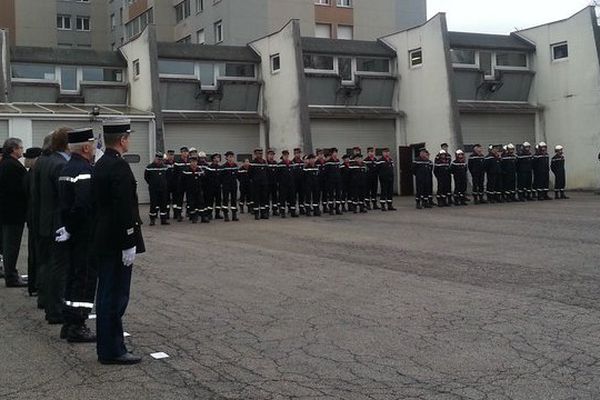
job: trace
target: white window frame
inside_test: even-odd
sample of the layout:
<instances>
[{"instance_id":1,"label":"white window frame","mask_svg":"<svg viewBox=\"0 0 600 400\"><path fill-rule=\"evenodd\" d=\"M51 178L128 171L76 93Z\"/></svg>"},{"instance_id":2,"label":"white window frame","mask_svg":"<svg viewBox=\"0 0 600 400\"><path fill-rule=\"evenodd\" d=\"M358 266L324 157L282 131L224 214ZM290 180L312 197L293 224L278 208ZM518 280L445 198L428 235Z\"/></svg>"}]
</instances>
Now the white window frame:
<instances>
[{"instance_id":1,"label":"white window frame","mask_svg":"<svg viewBox=\"0 0 600 400\"><path fill-rule=\"evenodd\" d=\"M139 79L141 75L140 61L141 60L137 59L132 62L132 73L135 80Z\"/></svg>"},{"instance_id":2,"label":"white window frame","mask_svg":"<svg viewBox=\"0 0 600 400\"><path fill-rule=\"evenodd\" d=\"M57 14L57 19L60 18L61 18L61 27L58 26L58 24L57 24L57 28L58 30L67 31L73 30L72 18L71 15L61 14ZM68 19L70 27L69 28L65 28L65 20Z\"/></svg>"},{"instance_id":3,"label":"white window frame","mask_svg":"<svg viewBox=\"0 0 600 400\"><path fill-rule=\"evenodd\" d=\"M80 86L82 79L82 68L75 66L64 65L60 65L56 67L57 75L56 75L60 88L60 93L67 94L80 94ZM76 72L76 84L77 88L74 90L64 90L62 87L62 68L74 68Z\"/></svg>"},{"instance_id":4,"label":"white window frame","mask_svg":"<svg viewBox=\"0 0 600 400\"><path fill-rule=\"evenodd\" d=\"M25 78L18 78L12 77L12 71L10 72L11 80L15 82L36 83L40 82L55 83L59 83L58 74L58 67L54 65L44 64L41 65L48 65L54 67L54 79L52 80L47 79ZM22 64L36 64L34 63L12 63L17 65Z\"/></svg>"},{"instance_id":5,"label":"white window frame","mask_svg":"<svg viewBox=\"0 0 600 400\"><path fill-rule=\"evenodd\" d=\"M194 61L194 74L166 74L160 73L158 78L170 78L191 80L200 81L202 84L202 89L215 89L218 85L218 81L257 81L258 65L254 63L242 62L218 62ZM246 64L254 66L254 75L251 77L233 77L225 76L225 70L226 64ZM209 64L213 66L213 80L212 84L205 84L201 82L201 66L206 64ZM177 61L183 61L185 60L168 59L164 60Z\"/></svg>"},{"instance_id":6,"label":"white window frame","mask_svg":"<svg viewBox=\"0 0 600 400\"><path fill-rule=\"evenodd\" d=\"M408 60L410 69L417 69L422 68L424 63L423 51L424 50L421 47L410 50L409 51L409 55ZM418 64L413 64L413 59L412 55L418 52L422 53L421 54L421 62Z\"/></svg>"},{"instance_id":7,"label":"white window frame","mask_svg":"<svg viewBox=\"0 0 600 400\"><path fill-rule=\"evenodd\" d=\"M232 81L253 81L257 79L257 65L253 63L245 62L235 62L229 61L231 62L226 62L216 63L215 65L217 68L217 73L215 76L215 81L221 80ZM226 64L235 64L254 65L254 73L253 77L230 77L225 75L226 69Z\"/></svg>"},{"instance_id":8,"label":"white window frame","mask_svg":"<svg viewBox=\"0 0 600 400\"><path fill-rule=\"evenodd\" d=\"M280 53L277 53L270 56L270 66L271 74L278 74L281 70L281 58ZM278 59L279 61L279 68L275 69L274 67L274 63L275 59Z\"/></svg>"},{"instance_id":9,"label":"white window frame","mask_svg":"<svg viewBox=\"0 0 600 400\"><path fill-rule=\"evenodd\" d=\"M513 51L494 51L492 58L492 65L494 74L496 70L503 71L501 70L512 71L528 71L530 68L529 55L527 52ZM514 66L499 66L497 63L497 53L520 53L525 54L526 63L526 67Z\"/></svg>"},{"instance_id":10,"label":"white window frame","mask_svg":"<svg viewBox=\"0 0 600 400\"><path fill-rule=\"evenodd\" d=\"M479 51L475 49L462 49L458 48L453 50L466 50L473 51L474 53L475 63L473 64L453 63L452 64L454 68L473 69L479 69Z\"/></svg>"},{"instance_id":11,"label":"white window frame","mask_svg":"<svg viewBox=\"0 0 600 400\"><path fill-rule=\"evenodd\" d=\"M353 25L339 24L336 27L336 35L337 39L340 39L339 35L340 29L340 27L345 28L350 28L351 32L351 38L349 39L342 39L345 40L354 40L354 27Z\"/></svg>"},{"instance_id":12,"label":"white window frame","mask_svg":"<svg viewBox=\"0 0 600 400\"><path fill-rule=\"evenodd\" d=\"M194 61L190 60L186 60L168 59L166 58L162 60L169 61L189 62L193 63L194 67L194 73L192 74L171 74L159 73L159 77L164 78L190 79L192 80L199 79L199 74L198 63Z\"/></svg>"},{"instance_id":13,"label":"white window frame","mask_svg":"<svg viewBox=\"0 0 600 400\"><path fill-rule=\"evenodd\" d=\"M224 39L224 31L223 22L224 21L220 20L216 22L215 22L213 26L214 28L215 44L223 43ZM220 38L218 37L217 32L221 33L220 34Z\"/></svg>"},{"instance_id":14,"label":"white window frame","mask_svg":"<svg viewBox=\"0 0 600 400\"><path fill-rule=\"evenodd\" d=\"M567 61L570 57L570 49L568 43L568 41L564 41L560 42L554 43L550 45L550 53L551 61L552 63L563 62ZM554 52L555 48L559 47L561 46L567 46L567 57L559 58L555 58Z\"/></svg>"},{"instance_id":15,"label":"white window frame","mask_svg":"<svg viewBox=\"0 0 600 400\"><path fill-rule=\"evenodd\" d=\"M315 0L314 3L315 5L326 6L330 6L331 4L330 0Z\"/></svg>"},{"instance_id":16,"label":"white window frame","mask_svg":"<svg viewBox=\"0 0 600 400\"><path fill-rule=\"evenodd\" d=\"M75 29L80 32L90 32L91 30L91 17L89 16L76 16L75 22ZM78 22L81 18L82 24L81 29L77 28ZM85 28L85 20L87 20L87 24L88 26L86 30Z\"/></svg>"},{"instance_id":17,"label":"white window frame","mask_svg":"<svg viewBox=\"0 0 600 400\"><path fill-rule=\"evenodd\" d=\"M353 56L353 73L358 76L392 76L392 60L388 58L384 57L359 56ZM387 60L389 65L388 72L363 71L358 71L357 66L357 58L380 59Z\"/></svg>"},{"instance_id":18,"label":"white window frame","mask_svg":"<svg viewBox=\"0 0 600 400\"><path fill-rule=\"evenodd\" d=\"M195 0L195 6L196 14L199 14L203 12L204 10L204 0Z\"/></svg>"},{"instance_id":19,"label":"white window frame","mask_svg":"<svg viewBox=\"0 0 600 400\"><path fill-rule=\"evenodd\" d=\"M333 69L330 70L326 69L320 69L304 68L304 72L307 73L324 74L339 75L338 71L337 58L337 57L329 54L325 54L307 53L308 54L303 54L302 57L306 56L304 55L316 56L331 57L333 60ZM303 59L302 62L303 64Z\"/></svg>"},{"instance_id":20,"label":"white window frame","mask_svg":"<svg viewBox=\"0 0 600 400\"><path fill-rule=\"evenodd\" d=\"M196 31L196 38L197 44L205 45L206 43L206 33L204 28L203 28ZM201 33L203 37L203 40L204 41L200 42L200 35Z\"/></svg>"},{"instance_id":21,"label":"white window frame","mask_svg":"<svg viewBox=\"0 0 600 400\"><path fill-rule=\"evenodd\" d=\"M353 1L351 0L336 0L336 4L338 8L353 8ZM347 4L344 4L345 3Z\"/></svg>"}]
</instances>

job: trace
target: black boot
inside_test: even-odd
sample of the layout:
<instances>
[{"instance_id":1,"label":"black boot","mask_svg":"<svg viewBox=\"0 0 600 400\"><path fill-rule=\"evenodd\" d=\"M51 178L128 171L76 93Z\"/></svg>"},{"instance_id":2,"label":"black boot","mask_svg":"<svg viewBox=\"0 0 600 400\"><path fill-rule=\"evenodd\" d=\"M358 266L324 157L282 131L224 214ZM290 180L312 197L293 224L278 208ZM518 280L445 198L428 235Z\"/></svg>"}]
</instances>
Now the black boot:
<instances>
[{"instance_id":1,"label":"black boot","mask_svg":"<svg viewBox=\"0 0 600 400\"><path fill-rule=\"evenodd\" d=\"M359 212L359 207L355 207L353 212L354 214L358 214Z\"/></svg>"},{"instance_id":2,"label":"black boot","mask_svg":"<svg viewBox=\"0 0 600 400\"><path fill-rule=\"evenodd\" d=\"M340 208L340 205L336 205L335 207L335 211L336 215L342 215L343 213Z\"/></svg>"},{"instance_id":3,"label":"black boot","mask_svg":"<svg viewBox=\"0 0 600 400\"><path fill-rule=\"evenodd\" d=\"M224 222L230 222L229 214L228 212L224 212Z\"/></svg>"},{"instance_id":4,"label":"black boot","mask_svg":"<svg viewBox=\"0 0 600 400\"><path fill-rule=\"evenodd\" d=\"M155 226L156 224L156 217L150 217L150 222L149 226Z\"/></svg>"},{"instance_id":5,"label":"black boot","mask_svg":"<svg viewBox=\"0 0 600 400\"><path fill-rule=\"evenodd\" d=\"M259 220L261 219L261 215L259 210L255 210L254 214L255 216L255 220Z\"/></svg>"},{"instance_id":6,"label":"black boot","mask_svg":"<svg viewBox=\"0 0 600 400\"><path fill-rule=\"evenodd\" d=\"M560 190L560 198L563 199L570 199L570 197L566 196L565 192L564 190Z\"/></svg>"},{"instance_id":7,"label":"black boot","mask_svg":"<svg viewBox=\"0 0 600 400\"><path fill-rule=\"evenodd\" d=\"M371 210L371 203L370 205L369 200L365 200L365 202L360 204L363 204L363 207L366 207L367 210Z\"/></svg>"},{"instance_id":8,"label":"black boot","mask_svg":"<svg viewBox=\"0 0 600 400\"><path fill-rule=\"evenodd\" d=\"M96 342L96 335L91 332L85 325L80 325L78 326L72 326L68 331L66 338L68 342L73 343L92 343Z\"/></svg>"},{"instance_id":9,"label":"black boot","mask_svg":"<svg viewBox=\"0 0 600 400\"><path fill-rule=\"evenodd\" d=\"M269 219L269 210L267 209L263 210L261 212L260 218L263 219Z\"/></svg>"},{"instance_id":10,"label":"black boot","mask_svg":"<svg viewBox=\"0 0 600 400\"><path fill-rule=\"evenodd\" d=\"M324 212L328 212L330 216L331 215L335 215L335 210L333 206L329 207L328 205L327 208L328 211L325 210L325 205L324 207Z\"/></svg>"},{"instance_id":11,"label":"black boot","mask_svg":"<svg viewBox=\"0 0 600 400\"><path fill-rule=\"evenodd\" d=\"M381 207L380 207L382 212L388 211L387 210L386 205L385 203L381 203Z\"/></svg>"},{"instance_id":12,"label":"black boot","mask_svg":"<svg viewBox=\"0 0 600 400\"><path fill-rule=\"evenodd\" d=\"M548 195L548 191L544 191L544 196L545 200L552 200L552 198Z\"/></svg>"},{"instance_id":13,"label":"black boot","mask_svg":"<svg viewBox=\"0 0 600 400\"><path fill-rule=\"evenodd\" d=\"M372 205L373 210L377 210L381 208L380 207L377 203L377 202L376 198L374 201L373 199L373 207ZM383 206L383 203L382 204Z\"/></svg>"},{"instance_id":14,"label":"black boot","mask_svg":"<svg viewBox=\"0 0 600 400\"><path fill-rule=\"evenodd\" d=\"M191 215L190 218L190 222L191 220L192 224L196 224L198 221L198 216L196 215Z\"/></svg>"},{"instance_id":15,"label":"black boot","mask_svg":"<svg viewBox=\"0 0 600 400\"><path fill-rule=\"evenodd\" d=\"M365 213L369 212L367 210L366 203L365 205L364 203L360 205L360 213Z\"/></svg>"},{"instance_id":16,"label":"black boot","mask_svg":"<svg viewBox=\"0 0 600 400\"><path fill-rule=\"evenodd\" d=\"M281 210L279 216L280 214L281 218L285 218L287 217L286 215L286 211L284 207L281 207Z\"/></svg>"},{"instance_id":17,"label":"black boot","mask_svg":"<svg viewBox=\"0 0 600 400\"><path fill-rule=\"evenodd\" d=\"M395 211L397 210L393 205L392 201L388 201L387 203L387 207L389 211ZM382 206L383 208L383 203Z\"/></svg>"},{"instance_id":18,"label":"black boot","mask_svg":"<svg viewBox=\"0 0 600 400\"><path fill-rule=\"evenodd\" d=\"M176 217L177 222L181 222L183 221L183 217L182 216L181 211L179 211L175 214L177 214Z\"/></svg>"},{"instance_id":19,"label":"black boot","mask_svg":"<svg viewBox=\"0 0 600 400\"><path fill-rule=\"evenodd\" d=\"M446 200L447 206L451 206L453 203L453 198L451 193L446 196Z\"/></svg>"},{"instance_id":20,"label":"black boot","mask_svg":"<svg viewBox=\"0 0 600 400\"><path fill-rule=\"evenodd\" d=\"M486 199L485 199L483 194L480 194L479 197L479 203L482 204L486 204L488 203Z\"/></svg>"},{"instance_id":21,"label":"black boot","mask_svg":"<svg viewBox=\"0 0 600 400\"><path fill-rule=\"evenodd\" d=\"M242 203L240 203L239 210L240 208L240 213L243 214L245 213L244 207L246 206Z\"/></svg>"},{"instance_id":22,"label":"black boot","mask_svg":"<svg viewBox=\"0 0 600 400\"><path fill-rule=\"evenodd\" d=\"M161 218L161 225L170 225L169 221L168 223L168 219L165 215L165 217Z\"/></svg>"},{"instance_id":23,"label":"black boot","mask_svg":"<svg viewBox=\"0 0 600 400\"><path fill-rule=\"evenodd\" d=\"M201 223L210 223L210 221L207 215L203 214L201 216Z\"/></svg>"},{"instance_id":24,"label":"black boot","mask_svg":"<svg viewBox=\"0 0 600 400\"><path fill-rule=\"evenodd\" d=\"M238 215L237 217L238 212L234 210L233 212L232 210L232 221L237 222L239 221Z\"/></svg>"},{"instance_id":25,"label":"black boot","mask_svg":"<svg viewBox=\"0 0 600 400\"><path fill-rule=\"evenodd\" d=\"M221 210L219 209L218 208L215 212L215 218L216 220L220 219L224 219L223 218L221 215Z\"/></svg>"},{"instance_id":26,"label":"black boot","mask_svg":"<svg viewBox=\"0 0 600 400\"><path fill-rule=\"evenodd\" d=\"M342 210L343 212L347 212L348 211L347 209L345 201L343 204L342 202Z\"/></svg>"},{"instance_id":27,"label":"black boot","mask_svg":"<svg viewBox=\"0 0 600 400\"><path fill-rule=\"evenodd\" d=\"M273 210L273 216L279 216L279 209L276 207L274 207Z\"/></svg>"},{"instance_id":28,"label":"black boot","mask_svg":"<svg viewBox=\"0 0 600 400\"><path fill-rule=\"evenodd\" d=\"M560 199L559 192L560 191L555 191L555 195L554 198L555 200L559 200Z\"/></svg>"},{"instance_id":29,"label":"black boot","mask_svg":"<svg viewBox=\"0 0 600 400\"><path fill-rule=\"evenodd\" d=\"M418 197L416 200L416 209L420 209L419 210L423 208L422 203L421 205L421 201Z\"/></svg>"}]
</instances>

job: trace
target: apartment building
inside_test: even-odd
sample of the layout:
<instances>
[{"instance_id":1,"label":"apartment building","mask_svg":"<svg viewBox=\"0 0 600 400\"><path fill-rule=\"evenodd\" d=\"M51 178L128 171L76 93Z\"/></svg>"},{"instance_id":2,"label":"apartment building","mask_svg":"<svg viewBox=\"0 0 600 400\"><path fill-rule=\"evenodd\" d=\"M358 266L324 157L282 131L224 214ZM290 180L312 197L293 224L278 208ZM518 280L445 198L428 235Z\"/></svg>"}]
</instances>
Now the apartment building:
<instances>
[{"instance_id":1,"label":"apartment building","mask_svg":"<svg viewBox=\"0 0 600 400\"><path fill-rule=\"evenodd\" d=\"M375 2L370 0L161 0L111 0L109 14L112 42L117 47L141 32L146 25L152 23L156 25L157 37L158 41L205 44L244 45L249 41L266 35L278 29L292 19L300 20L301 35L332 38L370 40L387 33L418 25L426 20L426 0L379 0Z\"/></svg>"},{"instance_id":2,"label":"apartment building","mask_svg":"<svg viewBox=\"0 0 600 400\"><path fill-rule=\"evenodd\" d=\"M6 29L9 33L11 45L24 46L107 49L109 45L108 26L106 18L106 1L91 0L3 0L0 3L0 28Z\"/></svg>"}]
</instances>

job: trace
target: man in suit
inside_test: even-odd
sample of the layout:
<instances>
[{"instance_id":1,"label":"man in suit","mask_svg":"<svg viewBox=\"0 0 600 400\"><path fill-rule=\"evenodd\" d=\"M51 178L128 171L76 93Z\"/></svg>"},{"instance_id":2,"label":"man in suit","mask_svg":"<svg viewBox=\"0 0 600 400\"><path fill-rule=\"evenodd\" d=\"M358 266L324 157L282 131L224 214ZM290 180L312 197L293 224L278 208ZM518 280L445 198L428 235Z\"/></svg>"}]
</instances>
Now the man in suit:
<instances>
[{"instance_id":1,"label":"man in suit","mask_svg":"<svg viewBox=\"0 0 600 400\"><path fill-rule=\"evenodd\" d=\"M54 241L58 229L64 226L61 220L58 193L58 184L62 169L70 158L68 147L68 133L71 128L58 128L52 135L50 148L51 153L38 168L40 173L35 175L39 192L36 200L39 205L39 235L43 237L42 246L46 246L45 253L41 259L41 283L43 294L43 303L46 314L46 319L50 325L63 324L63 307L66 273L69 260L66 244Z\"/></svg>"},{"instance_id":2,"label":"man in suit","mask_svg":"<svg viewBox=\"0 0 600 400\"><path fill-rule=\"evenodd\" d=\"M136 255L145 251L141 230L141 221L139 213L135 178L128 164L123 158L123 154L128 152L130 143L129 138L132 132L129 119L105 121L103 126L106 151L95 166L95 173L92 185L92 196L95 208L95 215L93 224L92 243L94 258L98 268L97 315L97 353L99 362L103 364L135 364L141 362L141 357L129 353L124 343L122 318L126 310L129 300L132 269Z\"/></svg>"},{"instance_id":3,"label":"man in suit","mask_svg":"<svg viewBox=\"0 0 600 400\"><path fill-rule=\"evenodd\" d=\"M0 164L0 211L2 250L3 250L5 283L7 287L26 287L27 283L20 276L16 267L19 254L26 215L26 197L24 179L27 171L19 160L23 155L23 144L21 140L16 138L9 138L4 142L2 160Z\"/></svg>"}]
</instances>

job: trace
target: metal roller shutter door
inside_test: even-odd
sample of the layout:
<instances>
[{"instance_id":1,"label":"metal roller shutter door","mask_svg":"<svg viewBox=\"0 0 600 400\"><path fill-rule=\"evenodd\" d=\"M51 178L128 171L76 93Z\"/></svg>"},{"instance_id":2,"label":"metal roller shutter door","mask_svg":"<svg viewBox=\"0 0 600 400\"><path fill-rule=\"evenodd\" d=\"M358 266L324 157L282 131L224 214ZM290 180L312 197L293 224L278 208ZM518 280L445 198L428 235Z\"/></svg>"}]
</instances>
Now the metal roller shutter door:
<instances>
[{"instance_id":1,"label":"metal roller shutter door","mask_svg":"<svg viewBox=\"0 0 600 400\"><path fill-rule=\"evenodd\" d=\"M337 147L342 155L346 150L357 145L366 153L366 148L372 146L378 148L389 147L393 156L395 153L395 122L387 120L376 120L372 121L364 120L312 120L311 125L313 146L316 148L328 148Z\"/></svg>"},{"instance_id":2,"label":"metal roller shutter door","mask_svg":"<svg viewBox=\"0 0 600 400\"><path fill-rule=\"evenodd\" d=\"M144 180L144 172L145 168L151 161L149 138L149 122L132 122L132 128L135 132L130 136L130 148L128 153L129 159L136 159L139 155L139 162L131 162L130 165L138 184L138 192L139 200L142 204L149 202L149 196L146 184ZM44 121L33 121L33 142L35 146L41 146L46 135L59 127L81 128L92 126L97 137L102 131L102 122L92 122L81 120L46 120Z\"/></svg>"},{"instance_id":3,"label":"metal roller shutter door","mask_svg":"<svg viewBox=\"0 0 600 400\"><path fill-rule=\"evenodd\" d=\"M199 124L169 123L165 125L165 141L167 149L174 149L177 153L182 146L193 147L208 154L217 152L222 154L227 151L232 151L238 154L251 154L254 148L260 145L259 125L231 124Z\"/></svg>"},{"instance_id":4,"label":"metal roller shutter door","mask_svg":"<svg viewBox=\"0 0 600 400\"><path fill-rule=\"evenodd\" d=\"M6 139L8 138L8 121L6 120L0 120L0 141L2 142Z\"/></svg>"},{"instance_id":5,"label":"metal roller shutter door","mask_svg":"<svg viewBox=\"0 0 600 400\"><path fill-rule=\"evenodd\" d=\"M463 143L466 145L481 144L485 146L492 144L504 144L513 143L516 145L528 141L532 143L535 141L535 116L527 114L461 114L461 120Z\"/></svg>"}]
</instances>

